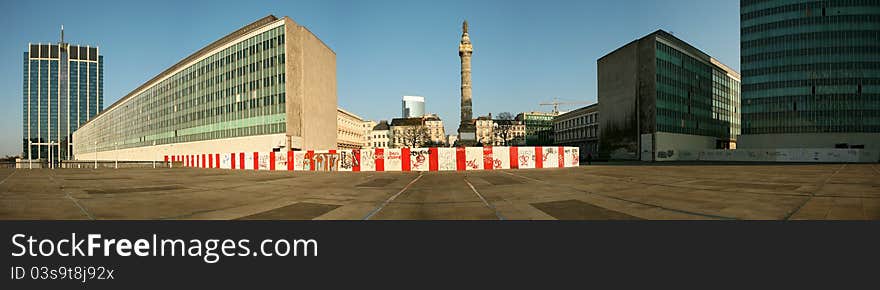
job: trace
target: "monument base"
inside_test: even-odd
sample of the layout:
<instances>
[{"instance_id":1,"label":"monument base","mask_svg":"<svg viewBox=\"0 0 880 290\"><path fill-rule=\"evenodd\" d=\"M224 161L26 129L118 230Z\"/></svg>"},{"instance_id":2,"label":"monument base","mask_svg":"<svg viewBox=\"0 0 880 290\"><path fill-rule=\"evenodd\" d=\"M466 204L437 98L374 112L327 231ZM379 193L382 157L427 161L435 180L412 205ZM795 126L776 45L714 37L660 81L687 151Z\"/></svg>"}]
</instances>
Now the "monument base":
<instances>
[{"instance_id":1,"label":"monument base","mask_svg":"<svg viewBox=\"0 0 880 290\"><path fill-rule=\"evenodd\" d=\"M476 136L476 127L472 125L461 125L458 130L459 137L456 142L456 146L475 146L478 142Z\"/></svg>"}]
</instances>

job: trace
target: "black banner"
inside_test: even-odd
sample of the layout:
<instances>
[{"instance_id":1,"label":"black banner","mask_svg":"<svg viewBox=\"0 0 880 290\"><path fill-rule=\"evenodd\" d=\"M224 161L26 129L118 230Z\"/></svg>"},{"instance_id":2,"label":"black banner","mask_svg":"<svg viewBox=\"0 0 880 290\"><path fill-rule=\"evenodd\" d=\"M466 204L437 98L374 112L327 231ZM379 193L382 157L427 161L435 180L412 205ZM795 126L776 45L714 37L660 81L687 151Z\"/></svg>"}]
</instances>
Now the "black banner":
<instances>
[{"instance_id":1,"label":"black banner","mask_svg":"<svg viewBox=\"0 0 880 290\"><path fill-rule=\"evenodd\" d=\"M530 286L546 289L583 289L591 283L619 275L661 276L678 279L678 275L695 275L702 278L727 276L730 269L746 269L757 274L788 273L809 265L824 265L825 269L840 270L856 261L877 261L880 243L878 222L835 223L831 222L611 222L508 221L504 222L456 221L140 221L2 221L0 227L4 243L3 264L5 268L4 289L44 288L61 289L85 287L103 289L173 287L222 288L259 288L263 286L339 288L344 286L421 288L443 286L460 288ZM871 267L856 268L850 274L874 272ZM638 280L613 280L627 285Z\"/></svg>"}]
</instances>

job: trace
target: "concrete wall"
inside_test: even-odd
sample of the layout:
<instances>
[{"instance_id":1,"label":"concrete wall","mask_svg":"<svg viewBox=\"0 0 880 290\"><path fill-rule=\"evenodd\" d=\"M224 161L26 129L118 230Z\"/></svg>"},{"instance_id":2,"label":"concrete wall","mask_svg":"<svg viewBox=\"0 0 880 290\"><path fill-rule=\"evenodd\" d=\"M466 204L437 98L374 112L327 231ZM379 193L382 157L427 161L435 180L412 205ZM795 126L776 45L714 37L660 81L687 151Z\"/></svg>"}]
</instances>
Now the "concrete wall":
<instances>
[{"instance_id":1,"label":"concrete wall","mask_svg":"<svg viewBox=\"0 0 880 290\"><path fill-rule=\"evenodd\" d=\"M738 141L737 148L742 149L792 148L834 148L835 144L844 143L851 145L865 145L864 149L871 150L880 150L880 133L799 133L795 134L758 134L742 135Z\"/></svg>"},{"instance_id":2,"label":"concrete wall","mask_svg":"<svg viewBox=\"0 0 880 290\"><path fill-rule=\"evenodd\" d=\"M442 148L401 148L395 149L381 148L358 150L316 150L302 151L200 153L183 156L170 156L168 160L183 160L184 167L230 169L239 170L314 171L452 171L542 168L559 168L579 166L578 147L549 146L551 147L474 147Z\"/></svg>"},{"instance_id":3,"label":"concrete wall","mask_svg":"<svg viewBox=\"0 0 880 290\"><path fill-rule=\"evenodd\" d=\"M291 147L299 149L310 148L322 150L329 149L336 149L337 84L336 79L336 56L334 52L312 33L304 27L297 25L292 19L285 17L285 29L287 61L286 65L287 121L287 134L292 137ZM296 143L297 137L301 137L301 145Z\"/></svg>"},{"instance_id":4,"label":"concrete wall","mask_svg":"<svg viewBox=\"0 0 880 290\"><path fill-rule=\"evenodd\" d=\"M717 138L708 136L693 135L661 132L654 133L654 149L653 156L655 161L695 160L703 150L707 150L714 149Z\"/></svg>"},{"instance_id":5,"label":"concrete wall","mask_svg":"<svg viewBox=\"0 0 880 290\"><path fill-rule=\"evenodd\" d=\"M286 138L284 134L274 134L270 135L264 135L219 139L180 143L151 146L130 148L116 150L100 151L97 152L97 160L102 161L112 161L116 160L123 161L164 161L164 155L180 155L201 154L205 152L258 151L267 151L267 149L278 148L284 145ZM75 160L86 161L91 160L95 160L96 155L93 151L83 150L86 152L75 155Z\"/></svg>"},{"instance_id":6,"label":"concrete wall","mask_svg":"<svg viewBox=\"0 0 880 290\"><path fill-rule=\"evenodd\" d=\"M880 151L874 150L850 149L831 149L823 148L819 149L803 148L793 148L791 149L768 149L704 150L700 152L695 160L704 161L726 161L749 162L799 162L822 163L873 163L880 162Z\"/></svg>"},{"instance_id":7,"label":"concrete wall","mask_svg":"<svg viewBox=\"0 0 880 290\"><path fill-rule=\"evenodd\" d=\"M637 105L636 100L638 83L637 78L637 44L633 42L597 60L598 68L598 97L600 117L599 123L600 129L600 155L616 159L637 159L638 149L637 114Z\"/></svg>"}]
</instances>

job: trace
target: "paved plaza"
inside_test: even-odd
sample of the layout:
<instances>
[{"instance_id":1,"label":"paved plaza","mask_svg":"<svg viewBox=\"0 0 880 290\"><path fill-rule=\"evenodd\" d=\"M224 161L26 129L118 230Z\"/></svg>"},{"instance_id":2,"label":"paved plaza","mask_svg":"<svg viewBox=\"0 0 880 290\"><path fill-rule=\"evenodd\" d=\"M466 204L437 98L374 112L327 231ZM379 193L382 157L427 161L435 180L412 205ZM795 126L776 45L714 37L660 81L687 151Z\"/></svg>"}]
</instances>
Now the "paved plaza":
<instances>
[{"instance_id":1,"label":"paved plaza","mask_svg":"<svg viewBox=\"0 0 880 290\"><path fill-rule=\"evenodd\" d=\"M876 164L777 164L763 165L601 163L577 168L454 172L274 172L212 169L74 169L52 170L0 169L0 219L354 219L407 219L430 220L465 219L620 220L659 219L758 219L764 220L837 219L880 220L880 167Z\"/></svg>"}]
</instances>

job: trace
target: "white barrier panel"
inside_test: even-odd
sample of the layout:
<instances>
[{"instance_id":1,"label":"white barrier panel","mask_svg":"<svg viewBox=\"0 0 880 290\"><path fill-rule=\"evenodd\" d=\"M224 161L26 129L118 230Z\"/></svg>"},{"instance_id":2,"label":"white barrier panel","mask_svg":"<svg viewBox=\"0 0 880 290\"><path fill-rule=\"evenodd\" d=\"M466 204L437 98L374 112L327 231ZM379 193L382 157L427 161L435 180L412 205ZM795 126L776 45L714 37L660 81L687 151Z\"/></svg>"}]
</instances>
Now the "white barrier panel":
<instances>
[{"instance_id":1,"label":"white barrier panel","mask_svg":"<svg viewBox=\"0 0 880 290\"><path fill-rule=\"evenodd\" d=\"M268 153L258 153L258 170L269 170L270 168L270 154Z\"/></svg>"},{"instance_id":2,"label":"white barrier panel","mask_svg":"<svg viewBox=\"0 0 880 290\"><path fill-rule=\"evenodd\" d=\"M288 154L289 154L293 153L289 151L282 151L280 152L276 152L272 155L274 155L274 159L270 161L274 164L274 170L277 171L284 171L288 170Z\"/></svg>"},{"instance_id":3,"label":"white barrier panel","mask_svg":"<svg viewBox=\"0 0 880 290\"><path fill-rule=\"evenodd\" d=\"M518 168L523 169L531 169L535 168L536 159L535 152L536 147L518 147L518 156L519 164Z\"/></svg>"},{"instance_id":4,"label":"white barrier panel","mask_svg":"<svg viewBox=\"0 0 880 290\"><path fill-rule=\"evenodd\" d=\"M559 156L558 147L555 146L551 147L542 147L543 152L542 155L542 168L558 168L559 164L558 160Z\"/></svg>"},{"instance_id":5,"label":"white barrier panel","mask_svg":"<svg viewBox=\"0 0 880 290\"><path fill-rule=\"evenodd\" d=\"M294 164L293 165L294 171L310 171L310 159L305 157L310 153L306 151L294 151L293 156L293 160Z\"/></svg>"},{"instance_id":6,"label":"white barrier panel","mask_svg":"<svg viewBox=\"0 0 880 290\"><path fill-rule=\"evenodd\" d=\"M466 170L482 170L484 166L484 160L483 147L465 147L465 164Z\"/></svg>"},{"instance_id":7,"label":"white barrier panel","mask_svg":"<svg viewBox=\"0 0 880 290\"><path fill-rule=\"evenodd\" d=\"M376 169L375 164L376 166L375 157L375 149L365 149L360 151L360 171L375 171Z\"/></svg>"},{"instance_id":8,"label":"white barrier panel","mask_svg":"<svg viewBox=\"0 0 880 290\"><path fill-rule=\"evenodd\" d=\"M402 154L401 149L396 149L384 148L384 171L402 171Z\"/></svg>"},{"instance_id":9,"label":"white barrier panel","mask_svg":"<svg viewBox=\"0 0 880 290\"><path fill-rule=\"evenodd\" d=\"M492 169L510 169L510 163L511 159L509 147L492 147L493 166Z\"/></svg>"},{"instance_id":10,"label":"white barrier panel","mask_svg":"<svg viewBox=\"0 0 880 290\"><path fill-rule=\"evenodd\" d=\"M409 159L410 163L410 171L430 171L430 167L431 157L436 158L436 156L431 156L431 150L428 148L413 148L408 151L410 151L410 155Z\"/></svg>"},{"instance_id":11,"label":"white barrier panel","mask_svg":"<svg viewBox=\"0 0 880 290\"><path fill-rule=\"evenodd\" d=\"M456 164L456 148L438 148L438 170L443 171L455 171L457 167Z\"/></svg>"},{"instance_id":12,"label":"white barrier panel","mask_svg":"<svg viewBox=\"0 0 880 290\"><path fill-rule=\"evenodd\" d=\"M244 164L243 163L245 171L246 170L255 170L254 163L254 156L253 152L246 152L244 153L245 157Z\"/></svg>"},{"instance_id":13,"label":"white barrier panel","mask_svg":"<svg viewBox=\"0 0 880 290\"><path fill-rule=\"evenodd\" d=\"M352 171L359 166L360 161L355 158L354 150L338 150L339 159L338 164L339 171Z\"/></svg>"},{"instance_id":14,"label":"white barrier panel","mask_svg":"<svg viewBox=\"0 0 880 290\"><path fill-rule=\"evenodd\" d=\"M231 155L230 153L226 153L224 154L220 154L220 168L223 169L232 169L231 162Z\"/></svg>"},{"instance_id":15,"label":"white barrier panel","mask_svg":"<svg viewBox=\"0 0 880 290\"><path fill-rule=\"evenodd\" d=\"M579 148L577 147L566 147L564 148L565 152L565 167L575 167L579 166Z\"/></svg>"}]
</instances>

